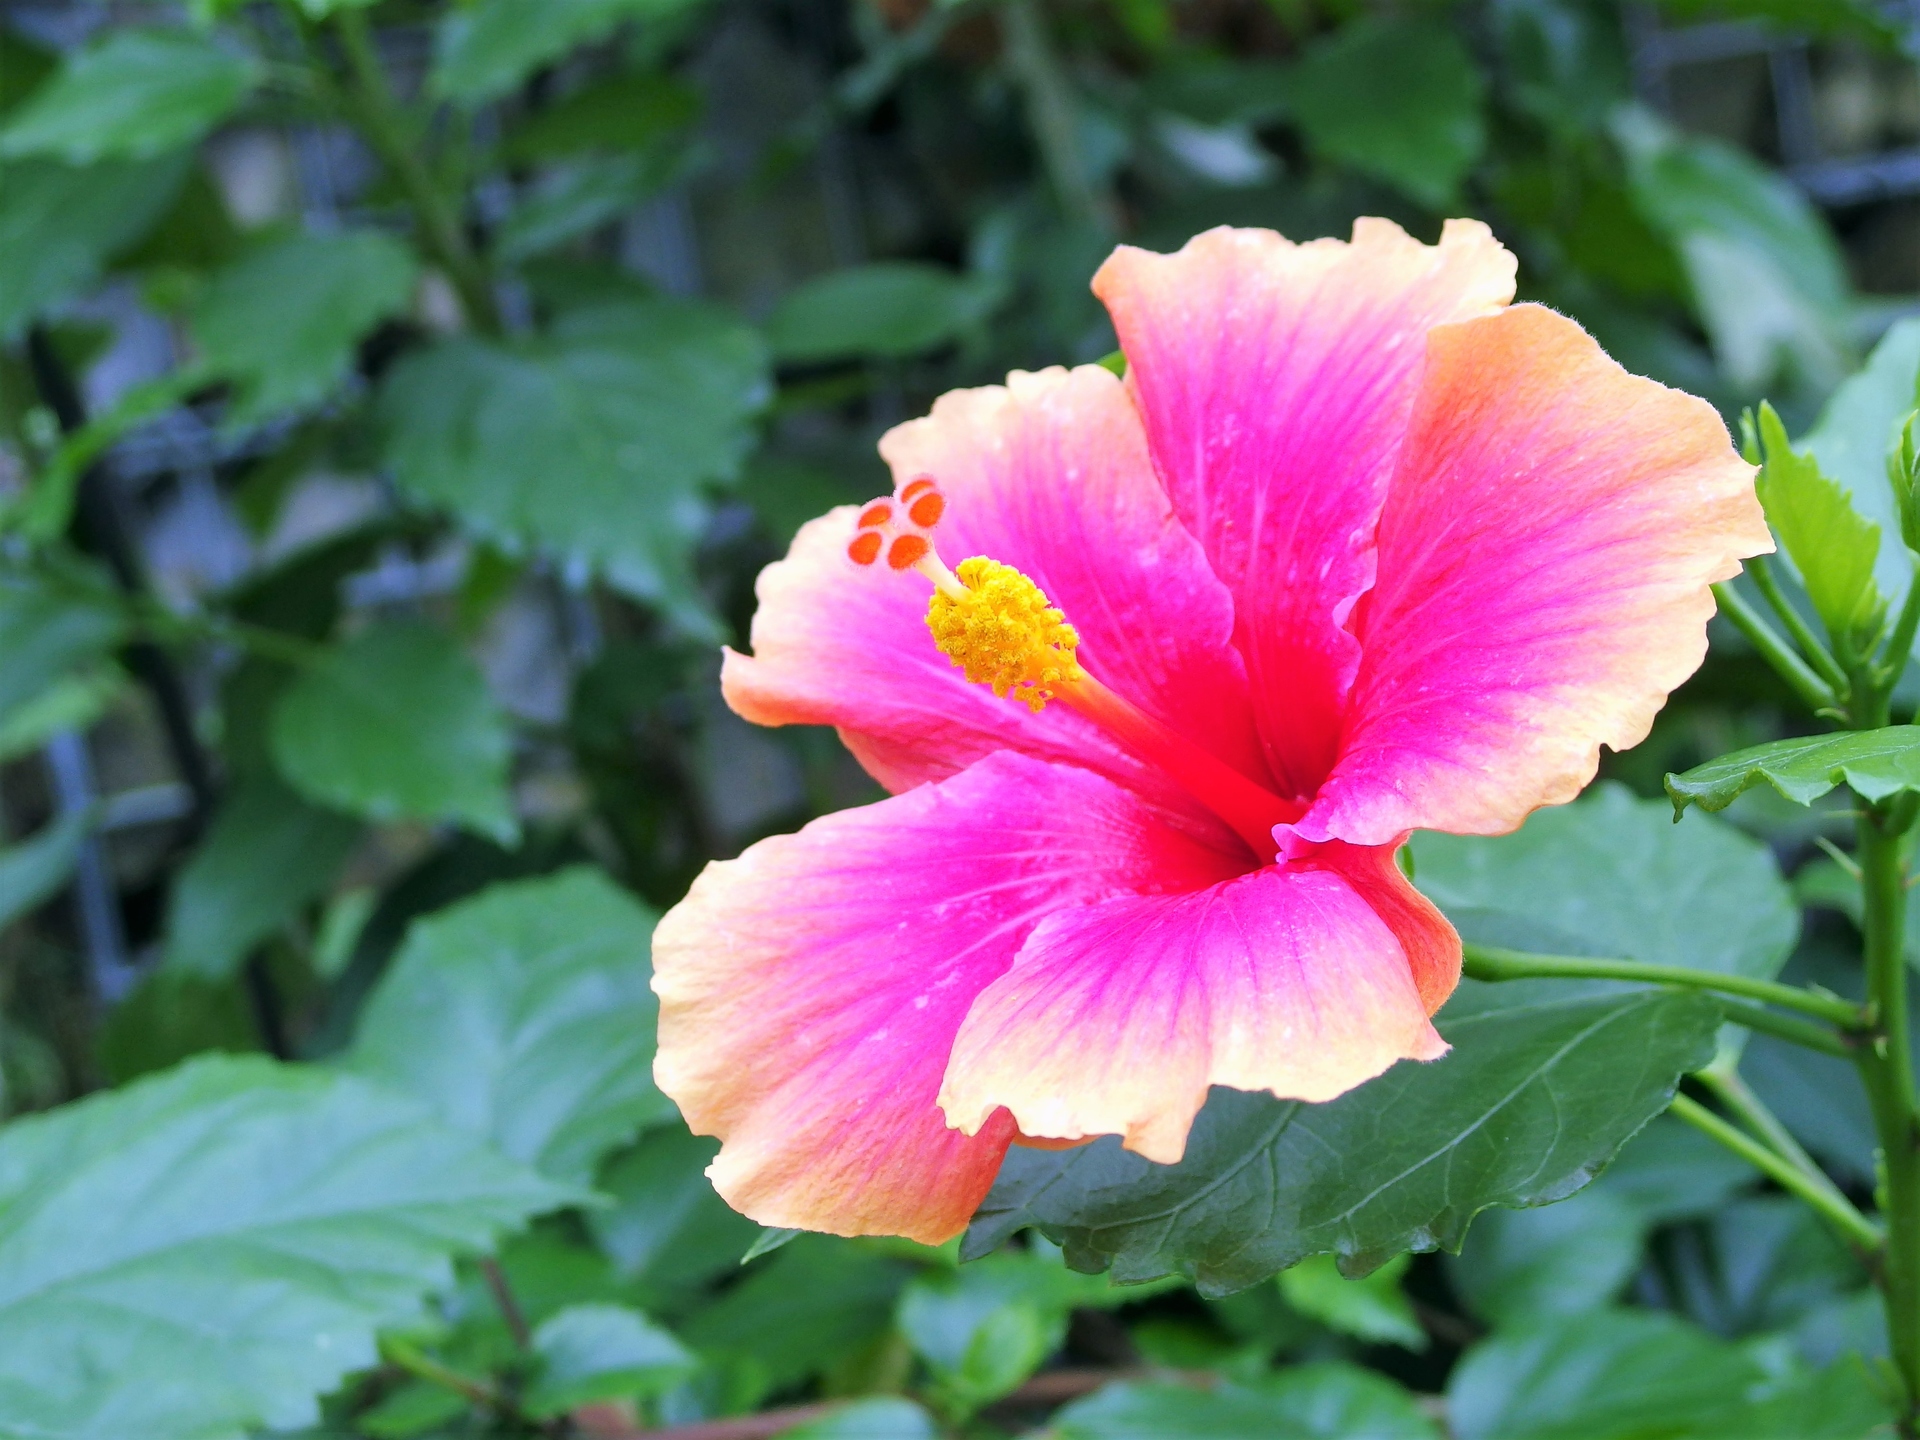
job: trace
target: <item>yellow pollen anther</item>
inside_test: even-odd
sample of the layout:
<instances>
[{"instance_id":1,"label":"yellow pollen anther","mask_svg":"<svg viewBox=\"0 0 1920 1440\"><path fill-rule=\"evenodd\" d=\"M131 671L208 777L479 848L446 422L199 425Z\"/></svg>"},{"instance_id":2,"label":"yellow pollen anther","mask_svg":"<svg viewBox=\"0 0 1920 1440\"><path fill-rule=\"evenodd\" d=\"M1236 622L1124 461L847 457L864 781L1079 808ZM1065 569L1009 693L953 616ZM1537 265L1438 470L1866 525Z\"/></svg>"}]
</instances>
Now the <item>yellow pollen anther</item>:
<instances>
[{"instance_id":1,"label":"yellow pollen anther","mask_svg":"<svg viewBox=\"0 0 1920 1440\"><path fill-rule=\"evenodd\" d=\"M926 621L937 646L972 682L990 685L997 696L1018 698L1037 714L1052 697L1056 687L1080 681L1084 675L1075 657L1079 636L1033 581L1015 568L984 557L972 557L956 567L962 593L956 595L950 586L938 585L931 599Z\"/></svg>"}]
</instances>

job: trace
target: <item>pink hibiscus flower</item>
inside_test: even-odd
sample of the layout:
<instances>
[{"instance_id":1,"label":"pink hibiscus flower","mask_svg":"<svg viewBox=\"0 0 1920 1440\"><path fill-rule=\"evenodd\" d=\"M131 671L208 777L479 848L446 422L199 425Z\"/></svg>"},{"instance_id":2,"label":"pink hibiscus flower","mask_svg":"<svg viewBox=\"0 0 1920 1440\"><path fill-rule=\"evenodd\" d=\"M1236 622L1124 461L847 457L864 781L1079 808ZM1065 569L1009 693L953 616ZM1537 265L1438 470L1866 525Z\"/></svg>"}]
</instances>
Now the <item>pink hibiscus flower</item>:
<instances>
[{"instance_id":1,"label":"pink hibiscus flower","mask_svg":"<svg viewBox=\"0 0 1920 1440\"><path fill-rule=\"evenodd\" d=\"M1459 937L1393 863L1410 830L1500 834L1591 780L1601 746L1630 747L1704 655L1711 585L1771 546L1750 476L1710 406L1622 370L1570 319L1512 299L1514 260L1478 222L1454 221L1430 248L1383 221L1361 220L1348 244L1221 228L1168 257L1120 247L1094 279L1130 362L1125 383L1098 366L1012 374L1006 386L955 392L881 441L899 488L863 531L852 507L811 522L761 578L751 657L729 653L722 682L732 708L759 724L830 724L892 796L711 864L656 932L656 988L662 1001L657 1079L695 1130L725 1141L709 1175L729 1203L766 1225L944 1240L966 1225L1012 1142L1071 1143L1109 1133L1152 1161L1175 1162L1211 1084L1324 1102L1406 1058L1433 1059L1447 1048L1429 1022L1460 974Z\"/></svg>"}]
</instances>

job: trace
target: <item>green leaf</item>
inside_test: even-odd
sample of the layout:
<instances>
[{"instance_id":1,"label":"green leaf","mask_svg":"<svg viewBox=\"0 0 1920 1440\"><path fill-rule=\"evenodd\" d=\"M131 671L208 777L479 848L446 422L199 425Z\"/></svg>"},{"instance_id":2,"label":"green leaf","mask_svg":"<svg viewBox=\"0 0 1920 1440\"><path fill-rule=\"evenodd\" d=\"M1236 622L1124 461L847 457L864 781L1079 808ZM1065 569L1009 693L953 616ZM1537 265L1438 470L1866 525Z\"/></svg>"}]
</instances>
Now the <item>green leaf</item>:
<instances>
[{"instance_id":1,"label":"green leaf","mask_svg":"<svg viewBox=\"0 0 1920 1440\"><path fill-rule=\"evenodd\" d=\"M1394 186L1430 209L1441 209L1457 201L1461 182L1482 153L1486 138L1482 107L1485 85L1475 62L1452 27L1434 21L1365 19L1343 26L1311 47L1292 73L1286 94L1291 111L1315 153Z\"/></svg>"},{"instance_id":2,"label":"green leaf","mask_svg":"<svg viewBox=\"0 0 1920 1440\"><path fill-rule=\"evenodd\" d=\"M1291 1366L1255 1384L1223 1384L1205 1390L1160 1382L1111 1384L1056 1414L1052 1431L1063 1440L1247 1440L1251 1435L1286 1440L1439 1440L1442 1433L1401 1386L1377 1372L1343 1362L1327 1361Z\"/></svg>"},{"instance_id":3,"label":"green leaf","mask_svg":"<svg viewBox=\"0 0 1920 1440\"><path fill-rule=\"evenodd\" d=\"M413 1381L392 1390L377 1403L353 1417L355 1431L376 1440L406 1440L440 1428L468 1413L471 1403L458 1393L427 1381Z\"/></svg>"},{"instance_id":4,"label":"green leaf","mask_svg":"<svg viewBox=\"0 0 1920 1440\"><path fill-rule=\"evenodd\" d=\"M1786 799L1805 807L1844 783L1870 804L1902 792L1920 790L1920 726L1894 726L1876 730L1798 737L1738 750L1665 779L1676 817L1691 803L1707 811L1720 811L1750 787L1765 782Z\"/></svg>"},{"instance_id":5,"label":"green leaf","mask_svg":"<svg viewBox=\"0 0 1920 1440\"><path fill-rule=\"evenodd\" d=\"M682 80L660 73L636 72L619 74L588 84L524 119L510 131L501 149L505 158L518 161L543 161L608 150L645 151L685 130L699 117L700 93Z\"/></svg>"},{"instance_id":6,"label":"green leaf","mask_svg":"<svg viewBox=\"0 0 1920 1440\"><path fill-rule=\"evenodd\" d=\"M398 956L367 1004L348 1066L421 1097L457 1126L491 1137L505 1153L559 1179L585 1184L604 1155L643 1128L676 1114L651 1080L658 1004L649 986L652 915L597 871L579 867L556 875L494 886L479 895L415 922Z\"/></svg>"},{"instance_id":7,"label":"green leaf","mask_svg":"<svg viewBox=\"0 0 1920 1440\"><path fill-rule=\"evenodd\" d=\"M897 1296L914 1272L910 1265L833 1237L803 1234L752 1268L711 1305L676 1325L683 1339L703 1353L741 1358L755 1366L768 1388L783 1388L811 1376L889 1330Z\"/></svg>"},{"instance_id":8,"label":"green leaf","mask_svg":"<svg viewBox=\"0 0 1920 1440\"><path fill-rule=\"evenodd\" d=\"M955 1271L928 1271L909 1284L899 1299L898 1326L915 1352L927 1363L945 1400L967 1413L1014 1391L1063 1343L1069 1311L1078 1303L1112 1302L1111 1290L1104 1279L1093 1279L1065 1270L1055 1259L1012 1252L991 1256Z\"/></svg>"},{"instance_id":9,"label":"green leaf","mask_svg":"<svg viewBox=\"0 0 1920 1440\"><path fill-rule=\"evenodd\" d=\"M1621 1292L1640 1266L1648 1225L1642 1211L1608 1184L1612 1171L1601 1182L1560 1203L1526 1210L1492 1210L1481 1216L1466 1237L1459 1254L1448 1267L1454 1286L1474 1313L1499 1326L1520 1326L1542 1317L1580 1313L1607 1304Z\"/></svg>"},{"instance_id":10,"label":"green leaf","mask_svg":"<svg viewBox=\"0 0 1920 1440\"><path fill-rule=\"evenodd\" d=\"M60 816L31 839L0 849L0 931L39 906L61 889L72 872L82 846L98 815L91 809L77 809Z\"/></svg>"},{"instance_id":11,"label":"green leaf","mask_svg":"<svg viewBox=\"0 0 1920 1440\"><path fill-rule=\"evenodd\" d=\"M1887 483L1886 458L1905 417L1920 405L1920 318L1909 318L1892 326L1874 349L1863 368L1840 384L1831 395L1816 424L1801 438L1824 472L1848 491L1855 509L1880 527L1880 545L1875 574L1881 589L1897 603L1904 596L1911 578L1911 563L1901 538L1900 519L1892 489Z\"/></svg>"},{"instance_id":12,"label":"green leaf","mask_svg":"<svg viewBox=\"0 0 1920 1440\"><path fill-rule=\"evenodd\" d=\"M1735 1400L1674 1434L1676 1440L1771 1440L1771 1436L1795 1440L1888 1440L1895 1434L1892 1414L1882 1397L1882 1387L1859 1356L1848 1356L1813 1374L1799 1376L1753 1401Z\"/></svg>"},{"instance_id":13,"label":"green leaf","mask_svg":"<svg viewBox=\"0 0 1920 1440\"><path fill-rule=\"evenodd\" d=\"M1396 1257L1363 1278L1349 1279L1341 1274L1332 1255L1312 1256L1279 1275L1281 1291L1292 1308L1339 1333L1370 1342L1395 1344L1415 1351L1427 1348L1428 1340L1399 1284L1412 1257L1405 1255Z\"/></svg>"},{"instance_id":14,"label":"green leaf","mask_svg":"<svg viewBox=\"0 0 1920 1440\"><path fill-rule=\"evenodd\" d=\"M553 548L570 564L595 567L627 594L665 606L684 623L707 632L713 626L693 583L689 555L706 522L705 486L733 479L752 438L749 422L770 396L764 348L755 333L716 308L663 298L569 311L558 320L551 338L504 344L458 338L397 364L380 397L386 454L400 484L424 501L447 507L510 553L534 544Z\"/></svg>"},{"instance_id":15,"label":"green leaf","mask_svg":"<svg viewBox=\"0 0 1920 1440\"><path fill-rule=\"evenodd\" d=\"M780 1433L779 1440L939 1440L939 1433L932 1419L921 1407L902 1397L881 1395L857 1400L832 1413Z\"/></svg>"},{"instance_id":16,"label":"green leaf","mask_svg":"<svg viewBox=\"0 0 1920 1440\"><path fill-rule=\"evenodd\" d=\"M110 29L103 40L77 53L0 127L0 157L47 156L82 165L101 159L145 159L192 144L239 106L261 75L258 62L217 45L210 37L187 31Z\"/></svg>"},{"instance_id":17,"label":"green leaf","mask_svg":"<svg viewBox=\"0 0 1920 1440\"><path fill-rule=\"evenodd\" d=\"M1903 36L1891 13L1877 7L1872 0L1658 0L1658 7L1679 22L1758 20L1772 23L1790 39L1798 42L1808 36L1861 39L1889 47L1897 45Z\"/></svg>"},{"instance_id":18,"label":"green leaf","mask_svg":"<svg viewBox=\"0 0 1920 1440\"><path fill-rule=\"evenodd\" d=\"M655 152L602 155L576 159L545 174L531 187L500 226L495 247L500 261L511 266L558 248L614 220L669 184L684 171L687 159L685 152L664 149Z\"/></svg>"},{"instance_id":19,"label":"green leaf","mask_svg":"<svg viewBox=\"0 0 1920 1440\"><path fill-rule=\"evenodd\" d=\"M1818 212L1792 182L1742 151L1713 139L1682 135L1644 110L1622 110L1614 128L1627 158L1630 190L1638 212L1679 253L1718 363L1738 388L1754 393L1788 370L1818 389L1834 383L1850 366L1850 343L1845 327L1852 296L1840 250Z\"/></svg>"},{"instance_id":20,"label":"green leaf","mask_svg":"<svg viewBox=\"0 0 1920 1440\"><path fill-rule=\"evenodd\" d=\"M440 23L429 85L435 95L473 106L498 97L516 86L537 68L576 47L603 37L625 20L660 22L670 20L698 5L702 0L553 0L538 6L527 6L523 0L480 0L472 5L450 9Z\"/></svg>"},{"instance_id":21,"label":"green leaf","mask_svg":"<svg viewBox=\"0 0 1920 1440\"><path fill-rule=\"evenodd\" d=\"M1431 1065L1406 1062L1332 1102L1311 1106L1216 1087L1197 1120L1180 1163L1160 1166L1122 1150L1111 1136L1071 1151L1012 1150L968 1237L962 1254L982 1254L1028 1224L1064 1243L1075 1268L1111 1267L1121 1283L1180 1272L1214 1295L1242 1288L1316 1253L1336 1252L1348 1273L1363 1273L1404 1250L1457 1248L1473 1215L1491 1205L1531 1205L1564 1198L1588 1182L1625 1140L1668 1105L1679 1076L1709 1061L1721 1010L1696 994L1610 987L1596 992L1558 981L1482 985L1467 981L1437 1021L1453 1052Z\"/></svg>"},{"instance_id":22,"label":"green leaf","mask_svg":"<svg viewBox=\"0 0 1920 1440\"><path fill-rule=\"evenodd\" d=\"M203 370L239 382L230 424L250 424L283 411L315 405L326 397L348 373L356 341L380 320L407 308L419 267L406 247L384 234L365 230L328 234L296 234L253 251L215 275L193 311L190 326Z\"/></svg>"},{"instance_id":23,"label":"green leaf","mask_svg":"<svg viewBox=\"0 0 1920 1440\"><path fill-rule=\"evenodd\" d=\"M235 1440L253 1426L290 1427L315 1421L314 1396L375 1361L374 1330L416 1318L422 1295L451 1281L450 1254L483 1248L503 1228L575 1197L406 1102L356 1078L252 1058L204 1057L176 1070L6 1126L0 1135L0 1435L13 1440Z\"/></svg>"},{"instance_id":24,"label":"green leaf","mask_svg":"<svg viewBox=\"0 0 1920 1440\"><path fill-rule=\"evenodd\" d=\"M1757 480L1757 492L1768 519L1793 562L1816 612L1837 646L1858 654L1871 645L1885 617L1887 602L1875 584L1874 571L1880 548L1880 528L1862 517L1851 505L1847 491L1824 474L1812 454L1793 452L1779 417L1769 404L1761 404L1757 429L1765 458Z\"/></svg>"},{"instance_id":25,"label":"green leaf","mask_svg":"<svg viewBox=\"0 0 1920 1440\"><path fill-rule=\"evenodd\" d=\"M489 694L483 676L444 632L419 622L384 622L368 628L313 663L284 693L272 718L271 745L275 764L292 786L317 803L383 823L405 818L453 822L500 841L512 842L518 833L507 782L511 737L507 721Z\"/></svg>"},{"instance_id":26,"label":"green leaf","mask_svg":"<svg viewBox=\"0 0 1920 1440\"><path fill-rule=\"evenodd\" d=\"M1571 805L1541 809L1514 835L1489 839L1421 833L1413 842L1416 882L1471 940L1548 952L1604 955L1767 979L1776 975L1799 937L1799 909L1766 845L1723 823L1675 826L1667 804L1636 798L1622 786L1604 782Z\"/></svg>"},{"instance_id":27,"label":"green leaf","mask_svg":"<svg viewBox=\"0 0 1920 1440\"><path fill-rule=\"evenodd\" d=\"M0 654L6 657L0 669L0 724L30 732L42 728L51 691L76 677L92 677L83 683L110 684L110 654L125 639L128 627L120 608L99 578L86 571L73 576L74 584L56 586L43 577L19 571L0 569Z\"/></svg>"},{"instance_id":28,"label":"green leaf","mask_svg":"<svg viewBox=\"0 0 1920 1440\"><path fill-rule=\"evenodd\" d=\"M29 320L52 309L92 283L106 262L139 239L170 205L192 167L192 155L184 153L150 161L111 161L82 168L42 159L0 163L0 254L8 258L0 268L0 339L14 338Z\"/></svg>"},{"instance_id":29,"label":"green leaf","mask_svg":"<svg viewBox=\"0 0 1920 1440\"><path fill-rule=\"evenodd\" d=\"M1718 1210L1732 1193L1750 1184L1755 1176L1749 1164L1683 1121L1669 1116L1656 1119L1624 1147L1602 1178L1598 1188L1630 1205L1651 1226L1707 1216Z\"/></svg>"},{"instance_id":30,"label":"green leaf","mask_svg":"<svg viewBox=\"0 0 1920 1440\"><path fill-rule=\"evenodd\" d=\"M656 1396L698 1367L694 1356L669 1333L628 1307L603 1303L569 1306L540 1325L533 1338L539 1369L522 1402L526 1413L538 1420L561 1415L579 1406L620 1399Z\"/></svg>"},{"instance_id":31,"label":"green leaf","mask_svg":"<svg viewBox=\"0 0 1920 1440\"><path fill-rule=\"evenodd\" d=\"M586 1219L597 1243L620 1270L650 1294L671 1294L689 1289L735 1270L760 1228L722 1201L703 1172L718 1151L718 1141L693 1135L680 1125L662 1125L645 1132L634 1146L605 1167L596 1186L614 1202L588 1212Z\"/></svg>"},{"instance_id":32,"label":"green leaf","mask_svg":"<svg viewBox=\"0 0 1920 1440\"><path fill-rule=\"evenodd\" d=\"M828 273L802 284L784 298L768 322L768 335L775 360L792 365L865 358L903 358L932 350L953 340L982 321L998 296L992 284L922 262L894 261L857 266Z\"/></svg>"},{"instance_id":33,"label":"green leaf","mask_svg":"<svg viewBox=\"0 0 1920 1440\"><path fill-rule=\"evenodd\" d=\"M1457 1440L1630 1440L1687 1433L1687 1427L1725 1409L1762 1379L1760 1368L1748 1354L1670 1315L1643 1311L1601 1311L1536 1321L1520 1331L1496 1335L1467 1352L1448 1380L1448 1412Z\"/></svg>"},{"instance_id":34,"label":"green leaf","mask_svg":"<svg viewBox=\"0 0 1920 1440\"><path fill-rule=\"evenodd\" d=\"M117 665L102 663L58 679L36 697L13 708L0 723L0 762L11 760L43 746L54 735L63 730L84 731L100 718L126 688L126 677Z\"/></svg>"},{"instance_id":35,"label":"green leaf","mask_svg":"<svg viewBox=\"0 0 1920 1440\"><path fill-rule=\"evenodd\" d=\"M309 805L268 772L246 778L224 802L206 838L174 880L167 914L165 963L173 969L209 980L229 979L252 950L327 889L361 834L361 824L338 813Z\"/></svg>"}]
</instances>

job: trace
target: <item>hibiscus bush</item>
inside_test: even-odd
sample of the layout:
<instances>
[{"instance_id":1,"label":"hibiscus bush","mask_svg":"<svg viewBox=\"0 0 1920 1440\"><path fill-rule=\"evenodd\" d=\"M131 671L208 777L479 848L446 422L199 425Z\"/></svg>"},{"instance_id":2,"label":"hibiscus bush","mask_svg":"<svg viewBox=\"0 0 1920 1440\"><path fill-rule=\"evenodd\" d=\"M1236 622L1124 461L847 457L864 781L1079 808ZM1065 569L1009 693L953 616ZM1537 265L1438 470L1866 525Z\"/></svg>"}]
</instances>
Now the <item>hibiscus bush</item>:
<instances>
[{"instance_id":1,"label":"hibiscus bush","mask_svg":"<svg viewBox=\"0 0 1920 1440\"><path fill-rule=\"evenodd\" d=\"M1919 964L1920 707L1920 278L1910 204L1822 212L1786 111L1754 110L1755 75L1804 74L1822 136L1920 144L1908 10L1865 0L422 0L33 1L0 13L0 1440L653 1436L695 1440L1851 1440L1920 1434L1920 1112L1907 967Z\"/></svg>"}]
</instances>

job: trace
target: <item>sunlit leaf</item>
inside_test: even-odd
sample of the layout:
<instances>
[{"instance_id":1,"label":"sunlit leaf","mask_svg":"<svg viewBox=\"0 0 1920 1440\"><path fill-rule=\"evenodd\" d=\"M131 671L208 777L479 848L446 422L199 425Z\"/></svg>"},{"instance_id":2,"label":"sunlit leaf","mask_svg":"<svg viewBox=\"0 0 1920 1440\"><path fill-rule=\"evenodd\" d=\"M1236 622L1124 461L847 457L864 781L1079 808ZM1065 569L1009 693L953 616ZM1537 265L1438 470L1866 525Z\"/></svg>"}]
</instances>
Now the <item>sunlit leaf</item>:
<instances>
[{"instance_id":1,"label":"sunlit leaf","mask_svg":"<svg viewBox=\"0 0 1920 1440\"><path fill-rule=\"evenodd\" d=\"M272 722L271 744L276 766L293 787L321 805L384 822L405 818L456 822L500 841L512 840L518 833L506 780L511 741L506 719L490 696L480 673L444 632L414 621L376 624L325 655L298 677L281 698Z\"/></svg>"},{"instance_id":2,"label":"sunlit leaf","mask_svg":"<svg viewBox=\"0 0 1920 1440\"><path fill-rule=\"evenodd\" d=\"M21 1440L227 1440L256 1426L291 1427L317 1419L314 1397L375 1360L374 1329L414 1318L423 1294L450 1281L449 1255L485 1247L499 1230L574 1197L407 1102L356 1078L250 1058L206 1057L175 1070L0 1129L0 1434Z\"/></svg>"},{"instance_id":3,"label":"sunlit leaf","mask_svg":"<svg viewBox=\"0 0 1920 1440\"><path fill-rule=\"evenodd\" d=\"M0 156L48 156L83 165L103 158L138 159L156 156L194 142L238 107L260 76L258 62L221 46L207 36L185 31L113 29L97 44L78 52L0 127Z\"/></svg>"},{"instance_id":4,"label":"sunlit leaf","mask_svg":"<svg viewBox=\"0 0 1920 1440\"><path fill-rule=\"evenodd\" d=\"M594 870L573 869L554 876L499 885L418 921L367 1005L348 1065L426 1100L452 1123L492 1138L504 1152L560 1179L585 1183L604 1154L643 1127L676 1114L651 1079L658 1004L649 986L652 915Z\"/></svg>"},{"instance_id":5,"label":"sunlit leaf","mask_svg":"<svg viewBox=\"0 0 1920 1440\"><path fill-rule=\"evenodd\" d=\"M1792 450L1781 420L1770 405L1762 403L1757 429L1765 460L1757 480L1757 492L1768 519L1798 571L1815 611L1836 643L1861 654L1871 644L1885 616L1887 603L1875 583L1874 570L1881 547L1880 529L1855 510L1845 489L1823 473L1816 457Z\"/></svg>"},{"instance_id":6,"label":"sunlit leaf","mask_svg":"<svg viewBox=\"0 0 1920 1440\"><path fill-rule=\"evenodd\" d=\"M1676 814L1693 803L1708 811L1722 810L1747 789L1764 782L1789 801L1808 806L1843 783L1871 804L1902 792L1920 790L1920 726L1896 726L1875 730L1797 737L1742 749L1665 779Z\"/></svg>"}]
</instances>

